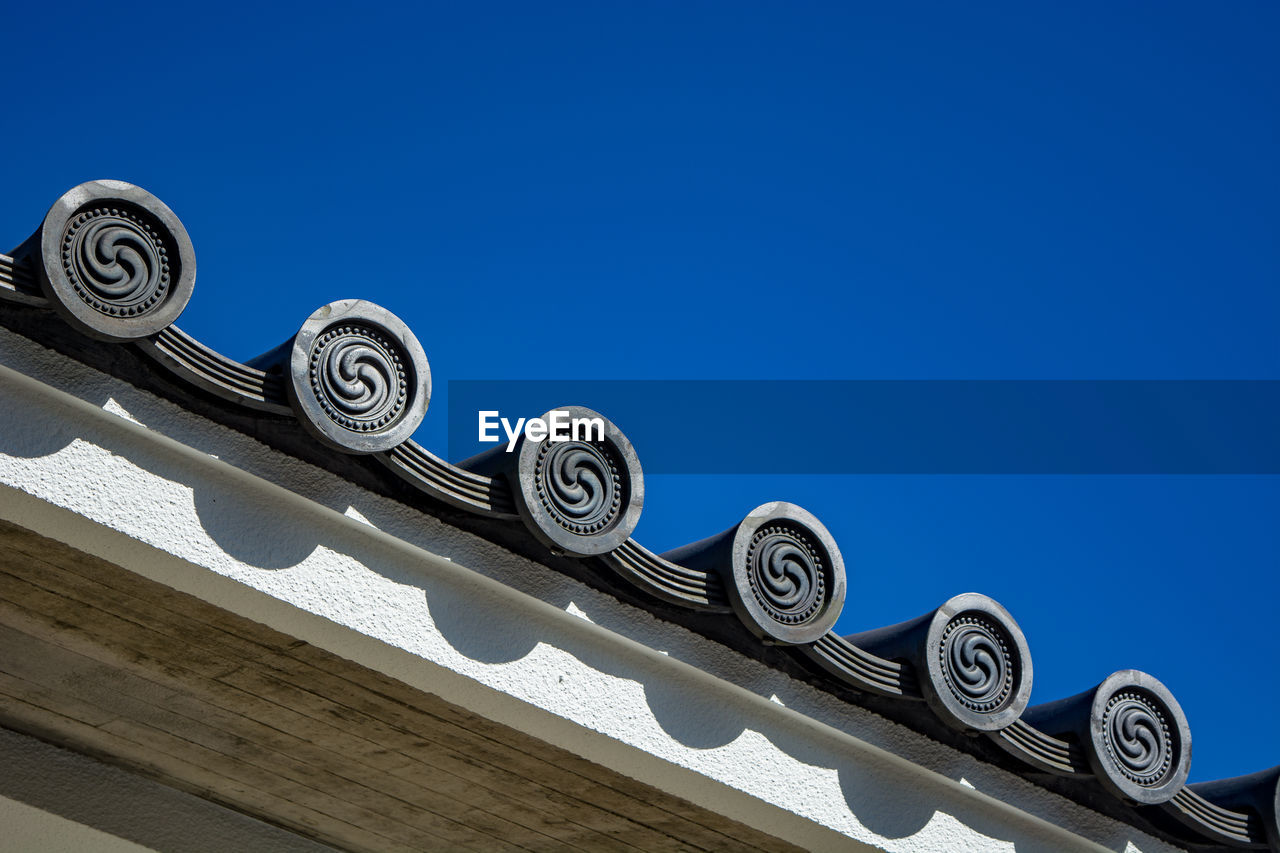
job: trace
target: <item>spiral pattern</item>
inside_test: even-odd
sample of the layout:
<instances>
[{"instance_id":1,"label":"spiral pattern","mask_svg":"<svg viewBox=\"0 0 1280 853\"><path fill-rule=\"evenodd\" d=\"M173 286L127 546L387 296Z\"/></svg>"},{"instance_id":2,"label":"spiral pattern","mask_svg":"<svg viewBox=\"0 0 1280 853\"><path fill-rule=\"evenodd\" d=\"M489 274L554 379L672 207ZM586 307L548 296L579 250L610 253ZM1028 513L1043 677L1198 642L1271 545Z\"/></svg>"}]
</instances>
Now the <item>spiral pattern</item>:
<instances>
[{"instance_id":1,"label":"spiral pattern","mask_svg":"<svg viewBox=\"0 0 1280 853\"><path fill-rule=\"evenodd\" d=\"M62 267L74 290L83 301L102 314L113 317L133 317L145 314L162 302L170 288L171 274L167 248L158 228L137 210L121 206L96 208L82 211L68 221L62 240Z\"/></svg>"},{"instance_id":2,"label":"spiral pattern","mask_svg":"<svg viewBox=\"0 0 1280 853\"><path fill-rule=\"evenodd\" d=\"M975 613L962 613L951 619L943 631L938 651L946 684L955 699L965 707L980 713L992 713L1005 707L1013 693L1017 665L1009 650L1011 643L1005 631L995 621Z\"/></svg>"},{"instance_id":3,"label":"spiral pattern","mask_svg":"<svg viewBox=\"0 0 1280 853\"><path fill-rule=\"evenodd\" d=\"M807 534L790 525L771 524L761 527L752 537L747 553L747 578L754 597L761 607L776 621L789 625L803 624L813 618L821 608L826 596L826 582L823 556Z\"/></svg>"},{"instance_id":4,"label":"spiral pattern","mask_svg":"<svg viewBox=\"0 0 1280 853\"><path fill-rule=\"evenodd\" d=\"M1174 759L1175 745L1165 714L1158 703L1144 693L1128 690L1116 693L1108 702L1103 717L1103 738L1107 753L1120 773L1141 787L1156 787L1166 778Z\"/></svg>"},{"instance_id":5,"label":"spiral pattern","mask_svg":"<svg viewBox=\"0 0 1280 853\"><path fill-rule=\"evenodd\" d=\"M573 440L557 441L543 440L535 464L535 484L541 504L556 523L575 534L590 535L606 529L618 516L623 501L623 483L616 463L606 445Z\"/></svg>"},{"instance_id":6,"label":"spiral pattern","mask_svg":"<svg viewBox=\"0 0 1280 853\"><path fill-rule=\"evenodd\" d=\"M406 376L405 357L398 346L389 337L374 329L363 325L341 325L329 329L316 338L310 353L310 382L316 398L329 418L342 427L357 432L374 432L394 423L405 411L409 392L409 382Z\"/></svg>"}]
</instances>

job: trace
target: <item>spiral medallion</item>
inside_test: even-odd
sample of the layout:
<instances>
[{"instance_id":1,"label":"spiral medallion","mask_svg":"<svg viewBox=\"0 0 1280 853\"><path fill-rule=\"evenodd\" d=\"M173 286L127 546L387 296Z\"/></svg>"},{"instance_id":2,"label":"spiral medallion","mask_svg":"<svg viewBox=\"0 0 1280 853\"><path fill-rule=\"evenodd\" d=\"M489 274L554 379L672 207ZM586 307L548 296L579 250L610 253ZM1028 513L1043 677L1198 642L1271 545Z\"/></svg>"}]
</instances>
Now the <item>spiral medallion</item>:
<instances>
[{"instance_id":1,"label":"spiral medallion","mask_svg":"<svg viewBox=\"0 0 1280 853\"><path fill-rule=\"evenodd\" d=\"M405 410L409 389L404 356L397 344L380 332L365 325L347 324L332 327L317 337L311 349L309 374L312 390L327 416L343 428L357 432L371 432L380 430L395 422Z\"/></svg>"},{"instance_id":2,"label":"spiral medallion","mask_svg":"<svg viewBox=\"0 0 1280 853\"><path fill-rule=\"evenodd\" d=\"M760 527L753 536L747 551L748 583L756 601L774 620L787 625L797 625L808 621L820 610L825 600L826 584L823 556L807 534L790 525L775 523Z\"/></svg>"},{"instance_id":3,"label":"spiral medallion","mask_svg":"<svg viewBox=\"0 0 1280 853\"><path fill-rule=\"evenodd\" d=\"M169 252L158 228L139 210L122 205L115 207L97 207L80 212L68 221L63 233L61 253L62 267L76 294L97 312L112 317L133 317L146 314L164 299L170 287L171 277Z\"/></svg>"},{"instance_id":4,"label":"spiral medallion","mask_svg":"<svg viewBox=\"0 0 1280 853\"><path fill-rule=\"evenodd\" d=\"M994 621L974 612L958 614L947 623L938 646L941 668L947 687L958 702L970 710L986 714L1002 709L1008 702L1013 692L1017 665L1010 651L1010 641L1001 627Z\"/></svg>"},{"instance_id":5,"label":"spiral medallion","mask_svg":"<svg viewBox=\"0 0 1280 853\"><path fill-rule=\"evenodd\" d=\"M539 448L534 468L536 489L541 504L555 522L570 532L581 535L590 535L605 529L617 518L623 501L623 486L617 462L611 458L607 445L572 440L553 442L545 439Z\"/></svg>"},{"instance_id":6,"label":"spiral medallion","mask_svg":"<svg viewBox=\"0 0 1280 853\"><path fill-rule=\"evenodd\" d=\"M1103 741L1108 755L1121 774L1139 786L1152 787L1160 785L1169 773L1177 747L1165 714L1158 703L1143 693L1131 689L1115 693L1107 703L1103 716Z\"/></svg>"}]
</instances>

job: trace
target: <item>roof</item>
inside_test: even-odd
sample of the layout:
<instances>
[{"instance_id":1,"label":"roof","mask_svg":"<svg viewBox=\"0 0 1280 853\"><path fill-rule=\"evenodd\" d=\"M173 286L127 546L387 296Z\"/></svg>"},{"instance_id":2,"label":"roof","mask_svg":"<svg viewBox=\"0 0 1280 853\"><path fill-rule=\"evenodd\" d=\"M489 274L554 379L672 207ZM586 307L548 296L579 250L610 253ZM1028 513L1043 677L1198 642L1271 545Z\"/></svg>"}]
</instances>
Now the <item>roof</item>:
<instances>
[{"instance_id":1,"label":"roof","mask_svg":"<svg viewBox=\"0 0 1280 853\"><path fill-rule=\"evenodd\" d=\"M293 338L245 364L212 351L173 325L195 290L195 249L176 215L140 187L98 180L72 189L56 201L36 233L0 261L0 325L382 495L407 504L865 708L1174 844L1201 849L1265 848L1280 852L1280 765L1248 777L1188 785L1192 734L1174 695L1152 675L1121 669L1087 692L1029 708L1033 671L1031 649L1011 613L981 593L961 593L915 620L842 638L832 631L845 597L845 569L838 545L819 519L786 502L764 503L731 528L665 554L654 554L630 537L645 503L641 462L621 430L601 414L576 406L562 407L574 415L601 418L605 429L600 440L534 441L522 436L512 453L494 452L453 465L410 438L426 413L431 384L427 355L410 329L390 312L362 300L340 300L314 311Z\"/></svg>"}]
</instances>

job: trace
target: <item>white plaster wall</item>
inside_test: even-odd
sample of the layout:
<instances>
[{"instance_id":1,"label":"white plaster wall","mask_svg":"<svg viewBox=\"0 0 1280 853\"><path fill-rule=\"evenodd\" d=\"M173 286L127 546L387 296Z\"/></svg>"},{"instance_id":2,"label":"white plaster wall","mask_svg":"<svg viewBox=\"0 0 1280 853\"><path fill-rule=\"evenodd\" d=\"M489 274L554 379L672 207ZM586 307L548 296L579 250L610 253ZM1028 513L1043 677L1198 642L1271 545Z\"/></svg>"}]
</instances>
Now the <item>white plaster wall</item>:
<instances>
[{"instance_id":1,"label":"white plaster wall","mask_svg":"<svg viewBox=\"0 0 1280 853\"><path fill-rule=\"evenodd\" d=\"M810 849L879 849L893 851L1167 851L1175 848L876 716L541 566L266 447L0 329L0 407L8 414L0 438L0 516L388 674L475 711Z\"/></svg>"}]
</instances>

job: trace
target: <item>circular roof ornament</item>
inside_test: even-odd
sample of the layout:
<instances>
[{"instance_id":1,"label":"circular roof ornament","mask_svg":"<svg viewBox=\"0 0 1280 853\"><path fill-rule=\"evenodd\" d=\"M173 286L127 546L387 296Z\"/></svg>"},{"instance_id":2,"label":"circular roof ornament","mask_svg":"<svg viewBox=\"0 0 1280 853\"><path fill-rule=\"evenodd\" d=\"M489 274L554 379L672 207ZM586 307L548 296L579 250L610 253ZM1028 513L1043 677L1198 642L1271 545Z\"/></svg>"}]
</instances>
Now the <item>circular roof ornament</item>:
<instances>
[{"instance_id":1,"label":"circular roof ornament","mask_svg":"<svg viewBox=\"0 0 1280 853\"><path fill-rule=\"evenodd\" d=\"M642 510L644 494L643 474L634 448L617 426L593 410L575 405L553 409L540 418L550 429L546 437L535 441L525 433L519 437L512 483L520 513L530 531L551 550L577 556L592 556L607 553L624 543L634 530Z\"/></svg>"},{"instance_id":2,"label":"circular roof ornament","mask_svg":"<svg viewBox=\"0 0 1280 853\"><path fill-rule=\"evenodd\" d=\"M1111 675L1094 692L1090 710L1089 757L1095 773L1104 786L1114 794L1142 805L1151 805L1169 801L1181 788L1188 777L1191 753L1191 739L1186 717L1170 691L1154 677L1136 670L1124 670Z\"/></svg>"},{"instance_id":3,"label":"circular roof ornament","mask_svg":"<svg viewBox=\"0 0 1280 853\"><path fill-rule=\"evenodd\" d=\"M366 454L389 450L408 439L422 422L429 402L431 385L428 362L418 339L398 317L371 302L347 299L329 303L312 314L294 337L288 363L290 379L286 384L292 405L305 428L325 445L347 453Z\"/></svg>"},{"instance_id":4,"label":"circular roof ornament","mask_svg":"<svg viewBox=\"0 0 1280 853\"><path fill-rule=\"evenodd\" d=\"M120 342L148 337L171 325L184 309L193 292L196 272L194 249L184 227L173 212L159 199L137 186L118 181L103 180L80 184L56 200L40 228L38 275L43 293L58 313L78 331L101 340Z\"/></svg>"},{"instance_id":5,"label":"circular roof ornament","mask_svg":"<svg viewBox=\"0 0 1280 853\"><path fill-rule=\"evenodd\" d=\"M951 598L933 613L926 635L923 666L929 677L924 683L926 699L937 714L955 728L973 731L997 731L1017 720L1030 700L1033 673L1029 648L1020 627L1005 608L989 597L978 593L965 593Z\"/></svg>"},{"instance_id":6,"label":"circular roof ornament","mask_svg":"<svg viewBox=\"0 0 1280 853\"><path fill-rule=\"evenodd\" d=\"M733 536L730 565L726 579L732 605L739 618L757 636L769 642L792 645L816 641L833 626L843 606L846 584L843 560L832 536L815 516L798 506L783 502L769 502L756 508L739 524Z\"/></svg>"}]
</instances>

